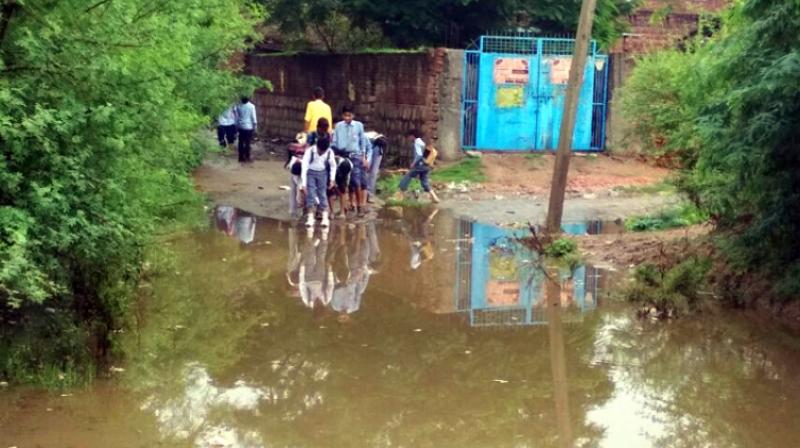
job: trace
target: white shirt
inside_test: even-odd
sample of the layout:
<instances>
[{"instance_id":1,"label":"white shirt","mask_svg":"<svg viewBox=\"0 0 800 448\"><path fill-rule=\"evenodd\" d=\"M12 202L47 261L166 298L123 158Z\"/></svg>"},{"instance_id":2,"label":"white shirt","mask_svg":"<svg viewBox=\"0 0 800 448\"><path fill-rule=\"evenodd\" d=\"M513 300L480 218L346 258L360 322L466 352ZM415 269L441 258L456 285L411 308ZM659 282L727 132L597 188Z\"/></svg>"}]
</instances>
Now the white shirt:
<instances>
[{"instance_id":1,"label":"white shirt","mask_svg":"<svg viewBox=\"0 0 800 448\"><path fill-rule=\"evenodd\" d=\"M337 166L332 149L326 150L321 156L318 152L316 145L314 145L306 150L303 157L301 176L301 184L304 188L307 187L307 173L309 170L323 172L326 170L326 160L328 163L327 169L329 169L330 181L333 181Z\"/></svg>"},{"instance_id":2,"label":"white shirt","mask_svg":"<svg viewBox=\"0 0 800 448\"><path fill-rule=\"evenodd\" d=\"M236 114L235 107L231 106L219 115L218 120L218 124L221 126L231 126L236 124Z\"/></svg>"},{"instance_id":3,"label":"white shirt","mask_svg":"<svg viewBox=\"0 0 800 448\"><path fill-rule=\"evenodd\" d=\"M237 105L237 124L239 129L246 130L254 130L257 125L256 109L252 101Z\"/></svg>"}]
</instances>

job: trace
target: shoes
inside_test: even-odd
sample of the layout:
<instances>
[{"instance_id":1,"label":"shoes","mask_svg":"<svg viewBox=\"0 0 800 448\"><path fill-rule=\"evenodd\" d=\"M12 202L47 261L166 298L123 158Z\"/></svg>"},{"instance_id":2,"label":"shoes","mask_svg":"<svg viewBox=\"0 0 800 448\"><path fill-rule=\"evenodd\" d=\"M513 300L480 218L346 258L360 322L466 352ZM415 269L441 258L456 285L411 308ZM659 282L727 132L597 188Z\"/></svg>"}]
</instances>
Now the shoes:
<instances>
[{"instance_id":1,"label":"shoes","mask_svg":"<svg viewBox=\"0 0 800 448\"><path fill-rule=\"evenodd\" d=\"M306 227L313 228L315 223L314 214L310 213L307 216L306 222L305 225Z\"/></svg>"},{"instance_id":2,"label":"shoes","mask_svg":"<svg viewBox=\"0 0 800 448\"><path fill-rule=\"evenodd\" d=\"M341 220L345 220L346 218L346 213L343 211L341 211L337 216L336 214L336 218Z\"/></svg>"},{"instance_id":3,"label":"shoes","mask_svg":"<svg viewBox=\"0 0 800 448\"><path fill-rule=\"evenodd\" d=\"M322 213L321 224L320 222L321 227L325 228L329 227L330 224L328 211L323 211Z\"/></svg>"}]
</instances>

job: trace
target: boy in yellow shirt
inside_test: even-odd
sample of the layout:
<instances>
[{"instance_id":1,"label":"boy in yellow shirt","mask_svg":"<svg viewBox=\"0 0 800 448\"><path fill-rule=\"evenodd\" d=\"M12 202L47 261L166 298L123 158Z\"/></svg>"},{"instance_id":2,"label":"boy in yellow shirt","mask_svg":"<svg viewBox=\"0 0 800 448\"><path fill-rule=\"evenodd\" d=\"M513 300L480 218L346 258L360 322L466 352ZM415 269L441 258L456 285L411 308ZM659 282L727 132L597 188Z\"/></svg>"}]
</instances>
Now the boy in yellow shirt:
<instances>
[{"instance_id":1,"label":"boy in yellow shirt","mask_svg":"<svg viewBox=\"0 0 800 448\"><path fill-rule=\"evenodd\" d=\"M327 119L329 124L333 125L332 112L331 107L324 102L324 91L322 87L316 87L313 93L314 97L313 101L308 102L305 114L305 132L309 133L315 131L318 122L321 117Z\"/></svg>"}]
</instances>

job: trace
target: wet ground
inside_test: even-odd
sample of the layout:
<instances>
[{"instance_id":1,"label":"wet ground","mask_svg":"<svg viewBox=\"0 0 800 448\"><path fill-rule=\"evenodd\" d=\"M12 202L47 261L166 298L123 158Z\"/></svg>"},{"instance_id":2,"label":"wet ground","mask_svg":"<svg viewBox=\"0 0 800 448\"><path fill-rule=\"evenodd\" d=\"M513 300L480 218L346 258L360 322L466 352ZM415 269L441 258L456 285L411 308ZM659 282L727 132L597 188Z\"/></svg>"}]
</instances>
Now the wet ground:
<instances>
[{"instance_id":1,"label":"wet ground","mask_svg":"<svg viewBox=\"0 0 800 448\"><path fill-rule=\"evenodd\" d=\"M663 323L636 320L631 310L606 298L615 276L589 265L572 272L541 270L536 255L521 248L513 233L426 209L384 212L380 221L353 224L337 223L328 233L314 232L229 208L218 208L207 230L169 240L165 254L154 265L164 273L143 286L133 325L120 339L128 360L89 388L62 392L0 390L0 447L501 447L800 447L800 346L796 338L733 312ZM567 226L572 233L619 232L611 223L579 222Z\"/></svg>"}]
</instances>

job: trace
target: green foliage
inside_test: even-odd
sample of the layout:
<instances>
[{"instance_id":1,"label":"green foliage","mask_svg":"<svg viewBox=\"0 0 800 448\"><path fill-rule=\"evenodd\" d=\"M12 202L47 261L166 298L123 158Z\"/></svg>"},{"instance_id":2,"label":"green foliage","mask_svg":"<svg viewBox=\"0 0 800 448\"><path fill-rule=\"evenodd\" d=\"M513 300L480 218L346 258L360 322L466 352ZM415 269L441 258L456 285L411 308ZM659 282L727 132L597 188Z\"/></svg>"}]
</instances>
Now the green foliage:
<instances>
[{"instance_id":1,"label":"green foliage","mask_svg":"<svg viewBox=\"0 0 800 448\"><path fill-rule=\"evenodd\" d=\"M380 196L385 199L389 199L396 195L399 190L399 183L403 176L399 174L392 174L383 176L378 179L376 189L380 192Z\"/></svg>"},{"instance_id":2,"label":"green foliage","mask_svg":"<svg viewBox=\"0 0 800 448\"><path fill-rule=\"evenodd\" d=\"M576 0L554 2L546 0L527 1L515 0L492 1L488 0L413 0L401 2L380 0L367 1L359 0L263 0L271 14L273 24L280 26L281 30L292 39L303 42L308 49L323 49L329 51L348 51L376 46L375 42L387 40L399 48L415 48L421 46L449 45L463 47L482 34L496 30L510 28L527 30L544 34L575 33L581 2ZM604 46L609 46L625 29L627 15L638 5L639 1L611 0L599 0L593 34Z\"/></svg>"},{"instance_id":3,"label":"green foliage","mask_svg":"<svg viewBox=\"0 0 800 448\"><path fill-rule=\"evenodd\" d=\"M7 2L0 25L0 190L0 315L20 322L13 333L46 338L46 344L62 345L60 337L76 341L48 354L16 351L14 367L5 366L0 376L9 376L26 369L43 370L49 361L60 367L73 363L79 371L86 358L79 349L89 337L102 339L125 318L131 293L139 277L143 249L156 229L179 219L202 204L188 175L202 160L203 148L198 130L237 95L260 85L224 69L233 53L243 48L245 40L256 36L253 26L263 19L262 12L245 1L181 0L154 3L138 0L89 3L76 0L52 1ZM41 316L44 306L64 314L44 331L32 316ZM0 345L37 348L40 343L20 344L6 331Z\"/></svg>"},{"instance_id":4,"label":"green foliage","mask_svg":"<svg viewBox=\"0 0 800 448\"><path fill-rule=\"evenodd\" d=\"M434 168L430 176L431 182L438 183L461 183L465 182L472 183L480 183L485 181L486 177L480 159L469 157L452 164L438 168ZM390 206L411 206L420 205L419 201L407 200L398 200L394 198L399 191L399 183L403 176L399 174L391 174L380 178L377 184L377 188L380 192L381 197L387 201L386 204Z\"/></svg>"},{"instance_id":5,"label":"green foliage","mask_svg":"<svg viewBox=\"0 0 800 448\"><path fill-rule=\"evenodd\" d=\"M661 230L684 227L702 223L708 221L709 217L707 213L701 210L695 205L689 203L685 203L678 206L664 210L654 215L635 216L625 220L625 226L626 230L636 232Z\"/></svg>"},{"instance_id":6,"label":"green foliage","mask_svg":"<svg viewBox=\"0 0 800 448\"><path fill-rule=\"evenodd\" d=\"M800 269L800 247L796 243L796 236L800 231L800 199L798 195L800 154L797 150L797 138L800 120L800 38L795 31L800 24L800 6L794 1L750 0L735 4L716 39L700 43L688 53L670 52L644 60L637 68L625 93L629 118L637 118L642 135L663 135L667 146L678 153L685 169L677 186L720 224L720 228L730 234L730 243L723 246L735 268L756 270L778 279L777 290L784 295L800 295L800 282L792 281L792 273Z\"/></svg>"},{"instance_id":7,"label":"green foliage","mask_svg":"<svg viewBox=\"0 0 800 448\"><path fill-rule=\"evenodd\" d=\"M628 143L639 147L644 154L659 160L665 165L692 168L702 145L698 132L698 117L703 106L714 91L713 82L707 74L711 59L709 47L698 44L689 51L668 50L643 56L621 90L621 111L630 123L629 135L624 136Z\"/></svg>"},{"instance_id":8,"label":"green foliage","mask_svg":"<svg viewBox=\"0 0 800 448\"><path fill-rule=\"evenodd\" d=\"M582 258L577 244L574 240L567 238L559 238L544 246L543 254L548 258L547 262L553 262L558 268L563 270L571 275L577 267L581 264Z\"/></svg>"},{"instance_id":9,"label":"green foliage","mask_svg":"<svg viewBox=\"0 0 800 448\"><path fill-rule=\"evenodd\" d=\"M699 310L704 301L703 289L706 285L706 279L711 267L710 259L694 257L670 267L663 265L645 264L637 267L634 273L633 283L625 289L624 294L628 301L641 305L644 313L662 318L672 317Z\"/></svg>"},{"instance_id":10,"label":"green foliage","mask_svg":"<svg viewBox=\"0 0 800 448\"><path fill-rule=\"evenodd\" d=\"M577 243L573 240L568 238L560 238L545 246L545 256L556 258L562 258L577 253L578 249Z\"/></svg>"},{"instance_id":11,"label":"green foliage","mask_svg":"<svg viewBox=\"0 0 800 448\"><path fill-rule=\"evenodd\" d=\"M666 150L678 155L685 170L677 186L719 223L721 229L729 234L731 243L724 246L729 257L738 268L759 271L776 280L777 291L787 296L800 294L800 282L792 281L792 273L800 269L800 247L796 243L796 236L800 231L800 174L797 169L800 163L797 141L800 117L800 37L795 31L800 24L800 5L792 1L747 0L736 4L725 18L722 29L713 40L698 43L686 53L672 51L646 59L636 68L624 96L630 119L635 117L641 137L663 135Z\"/></svg>"},{"instance_id":12,"label":"green foliage","mask_svg":"<svg viewBox=\"0 0 800 448\"><path fill-rule=\"evenodd\" d=\"M466 157L457 162L441 167L434 168L431 174L431 181L439 183L460 182L480 183L486 181L486 176L483 169L481 159L476 157Z\"/></svg>"},{"instance_id":13,"label":"green foliage","mask_svg":"<svg viewBox=\"0 0 800 448\"><path fill-rule=\"evenodd\" d=\"M657 183L642 185L627 186L616 188L616 190L625 193L657 195L668 195L673 194L677 191L675 182L670 180L666 180Z\"/></svg>"},{"instance_id":14,"label":"green foliage","mask_svg":"<svg viewBox=\"0 0 800 448\"><path fill-rule=\"evenodd\" d=\"M747 265L770 273L781 272L787 280L800 264L800 247L796 243L796 236L800 230L800 174L797 169L800 163L797 141L800 123L800 37L794 31L800 24L800 6L796 2L751 0L737 8L730 21L730 34L718 44L719 63L713 74L727 86L724 95L709 104L704 113L702 133L707 149L701 153L696 170L691 177L691 185L701 202L713 215L718 216L722 225L737 231L733 255ZM800 294L798 282L783 281L782 293Z\"/></svg>"}]
</instances>

